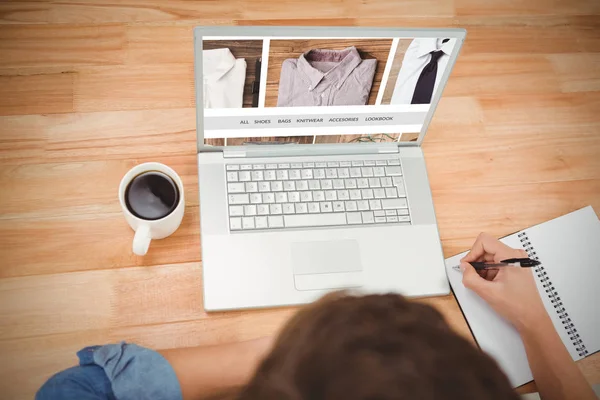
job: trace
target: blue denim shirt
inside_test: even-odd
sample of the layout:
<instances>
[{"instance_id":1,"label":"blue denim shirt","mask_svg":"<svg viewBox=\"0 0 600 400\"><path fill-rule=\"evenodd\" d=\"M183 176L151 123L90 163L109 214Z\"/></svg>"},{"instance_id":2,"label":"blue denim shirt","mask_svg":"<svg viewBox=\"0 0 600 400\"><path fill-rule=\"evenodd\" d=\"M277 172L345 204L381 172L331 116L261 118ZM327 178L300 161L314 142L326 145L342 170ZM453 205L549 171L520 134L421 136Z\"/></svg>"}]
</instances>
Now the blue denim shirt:
<instances>
[{"instance_id":1,"label":"blue denim shirt","mask_svg":"<svg viewBox=\"0 0 600 400\"><path fill-rule=\"evenodd\" d=\"M118 344L87 347L77 353L80 365L61 372L50 378L40 389L36 395L36 400L120 400L141 399L164 400L182 400L181 389L173 368L160 354L152 350L135 345L122 342Z\"/></svg>"}]
</instances>

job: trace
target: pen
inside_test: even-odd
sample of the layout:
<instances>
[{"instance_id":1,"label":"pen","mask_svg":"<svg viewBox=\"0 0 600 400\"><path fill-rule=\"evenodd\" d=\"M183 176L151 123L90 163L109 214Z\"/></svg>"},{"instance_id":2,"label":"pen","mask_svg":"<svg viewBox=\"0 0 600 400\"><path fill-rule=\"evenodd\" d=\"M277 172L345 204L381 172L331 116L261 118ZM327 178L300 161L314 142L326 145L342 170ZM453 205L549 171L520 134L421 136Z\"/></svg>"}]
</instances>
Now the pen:
<instances>
[{"instance_id":1,"label":"pen","mask_svg":"<svg viewBox=\"0 0 600 400\"><path fill-rule=\"evenodd\" d=\"M482 271L480 270L494 269L511 266L517 267L521 267L525 268L534 267L540 264L539 261L528 258L514 258L510 259L503 260L498 263L474 262L468 263L473 266L475 270ZM454 269L459 269L458 267L454 267Z\"/></svg>"}]
</instances>

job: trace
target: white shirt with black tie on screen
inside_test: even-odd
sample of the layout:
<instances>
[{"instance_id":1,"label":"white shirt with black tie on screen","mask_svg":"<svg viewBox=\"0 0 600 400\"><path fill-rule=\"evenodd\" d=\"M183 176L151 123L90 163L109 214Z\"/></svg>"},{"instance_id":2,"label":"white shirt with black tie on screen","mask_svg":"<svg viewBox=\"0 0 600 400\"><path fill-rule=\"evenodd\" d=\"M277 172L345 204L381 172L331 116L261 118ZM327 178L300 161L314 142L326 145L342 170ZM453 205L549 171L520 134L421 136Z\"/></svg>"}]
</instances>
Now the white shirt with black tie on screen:
<instances>
[{"instance_id":1,"label":"white shirt with black tie on screen","mask_svg":"<svg viewBox=\"0 0 600 400\"><path fill-rule=\"evenodd\" d=\"M202 54L203 62L203 98L204 108L242 108L243 104L243 94L246 72L246 61L242 58L236 59L228 48L204 50Z\"/></svg>"},{"instance_id":2,"label":"white shirt with black tie on screen","mask_svg":"<svg viewBox=\"0 0 600 400\"><path fill-rule=\"evenodd\" d=\"M420 75L423 69L430 61L432 51L440 50L445 53L439 58L437 72L433 94L435 94L442 76L445 70L455 45L457 39L449 39L447 42L443 43L444 38L414 38L406 51L391 99L391 104L410 104Z\"/></svg>"}]
</instances>

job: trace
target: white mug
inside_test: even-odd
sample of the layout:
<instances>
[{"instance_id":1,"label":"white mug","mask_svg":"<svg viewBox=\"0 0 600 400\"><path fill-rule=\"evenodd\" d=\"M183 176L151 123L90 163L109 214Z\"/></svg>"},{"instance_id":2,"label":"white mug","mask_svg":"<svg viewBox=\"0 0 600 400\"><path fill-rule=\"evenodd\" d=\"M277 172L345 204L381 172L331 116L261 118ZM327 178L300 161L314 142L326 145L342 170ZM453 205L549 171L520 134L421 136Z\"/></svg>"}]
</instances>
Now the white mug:
<instances>
[{"instance_id":1,"label":"white mug","mask_svg":"<svg viewBox=\"0 0 600 400\"><path fill-rule=\"evenodd\" d=\"M144 255L147 253L151 239L160 239L165 238L175 232L180 225L184 214L184 193L182 181L178 174L171 168L163 164L155 162L150 162L137 165L127 172L120 182L119 191L119 200L126 220L131 227L135 232L133 243L133 252L138 255ZM131 213L127 207L125 199L126 190L130 182L137 176L143 173L151 171L156 171L161 172L169 176L176 184L179 191L179 201L175 209L169 214L162 218L155 220L148 220L140 218Z\"/></svg>"}]
</instances>

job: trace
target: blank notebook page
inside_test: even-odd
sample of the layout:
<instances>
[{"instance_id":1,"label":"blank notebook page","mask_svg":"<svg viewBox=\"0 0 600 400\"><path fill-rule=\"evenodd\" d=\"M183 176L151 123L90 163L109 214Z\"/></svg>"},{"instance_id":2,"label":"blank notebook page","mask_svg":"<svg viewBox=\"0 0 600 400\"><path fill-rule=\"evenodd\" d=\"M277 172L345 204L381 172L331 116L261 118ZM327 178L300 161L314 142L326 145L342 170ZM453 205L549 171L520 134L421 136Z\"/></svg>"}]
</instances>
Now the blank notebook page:
<instances>
[{"instance_id":1,"label":"blank notebook page","mask_svg":"<svg viewBox=\"0 0 600 400\"><path fill-rule=\"evenodd\" d=\"M513 248L526 248L531 251L535 251L555 291L572 321L586 348L587 355L600 350L600 290L600 256L595 253L600 251L600 223L591 206L582 209L523 231L532 245L523 244L518 232L500 240ZM482 350L494 358L509 378L513 386L519 386L533 380L523 344L515 328L491 309L480 297L462 285L462 273L451 268L458 265L466 252L446 260L447 273L451 286L474 336ZM536 282L543 301L556 329L573 358L577 360L583 357L563 326L562 322L543 286L543 282L536 275Z\"/></svg>"}]
</instances>

